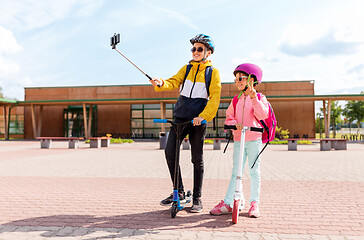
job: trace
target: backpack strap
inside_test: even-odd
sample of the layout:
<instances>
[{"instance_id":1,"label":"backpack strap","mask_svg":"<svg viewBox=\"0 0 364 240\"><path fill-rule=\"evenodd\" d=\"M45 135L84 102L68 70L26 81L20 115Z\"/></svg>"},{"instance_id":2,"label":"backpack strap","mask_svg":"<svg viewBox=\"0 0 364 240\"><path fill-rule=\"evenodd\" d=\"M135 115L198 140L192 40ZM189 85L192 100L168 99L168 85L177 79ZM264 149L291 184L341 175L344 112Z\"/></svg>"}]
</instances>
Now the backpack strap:
<instances>
[{"instance_id":1,"label":"backpack strap","mask_svg":"<svg viewBox=\"0 0 364 240\"><path fill-rule=\"evenodd\" d=\"M236 95L235 95L232 101L233 105L234 113L235 116L235 111L238 100L239 100L240 94ZM231 139L232 141L233 137L233 134L231 129L230 131L230 135L227 143L223 152L224 153L225 153Z\"/></svg>"},{"instance_id":2,"label":"backpack strap","mask_svg":"<svg viewBox=\"0 0 364 240\"><path fill-rule=\"evenodd\" d=\"M188 64L186 68L186 70L182 85L180 92L182 92L182 89L183 91L185 81L192 67L192 64Z\"/></svg>"},{"instance_id":3,"label":"backpack strap","mask_svg":"<svg viewBox=\"0 0 364 240\"><path fill-rule=\"evenodd\" d=\"M228 141L224 149L223 153L225 153L229 144L229 143L233 138L233 134L231 129L229 129L230 133Z\"/></svg>"},{"instance_id":4,"label":"backpack strap","mask_svg":"<svg viewBox=\"0 0 364 240\"><path fill-rule=\"evenodd\" d=\"M239 94L237 95L235 95L232 101L233 105L234 112L234 116L236 113L236 106L238 102L239 98Z\"/></svg>"},{"instance_id":5,"label":"backpack strap","mask_svg":"<svg viewBox=\"0 0 364 240\"><path fill-rule=\"evenodd\" d=\"M210 94L209 88L210 86L212 77L213 67L211 66L207 66L205 69L205 83L208 97Z\"/></svg>"},{"instance_id":6,"label":"backpack strap","mask_svg":"<svg viewBox=\"0 0 364 240\"><path fill-rule=\"evenodd\" d=\"M265 149L269 143L269 129L265 122L263 120L259 120L254 116L259 123L260 121L260 123L264 128L268 135L268 140L264 147L262 149L259 153L252 166L251 168L252 170L256 163L256 162L261 154ZM257 96L258 100L261 100L261 94L259 93L257 93Z\"/></svg>"},{"instance_id":7,"label":"backpack strap","mask_svg":"<svg viewBox=\"0 0 364 240\"><path fill-rule=\"evenodd\" d=\"M211 83L213 68L212 66L207 66L205 69L205 84L208 97L209 97L210 93L209 88ZM214 116L213 121L213 130L216 130L216 120Z\"/></svg>"}]
</instances>

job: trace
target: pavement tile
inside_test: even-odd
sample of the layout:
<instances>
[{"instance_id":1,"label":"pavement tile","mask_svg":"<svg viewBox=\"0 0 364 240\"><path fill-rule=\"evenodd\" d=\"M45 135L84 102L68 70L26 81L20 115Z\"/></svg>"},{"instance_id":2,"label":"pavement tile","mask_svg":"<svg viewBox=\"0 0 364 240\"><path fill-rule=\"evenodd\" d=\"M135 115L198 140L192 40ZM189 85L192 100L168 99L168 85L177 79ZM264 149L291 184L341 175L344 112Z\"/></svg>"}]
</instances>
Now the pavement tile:
<instances>
[{"instance_id":1,"label":"pavement tile","mask_svg":"<svg viewBox=\"0 0 364 240\"><path fill-rule=\"evenodd\" d=\"M348 151L337 151L319 152L319 145L300 146L297 152L288 152L285 146L269 146L263 155L262 170L261 212L263 217L256 219L248 218L245 208L240 215L238 224L231 224L231 215L211 216L208 211L223 199L230 179L232 147L224 154L220 151L213 151L211 146L205 146L205 176L202 199L204 206L204 212L197 214L188 213L189 207L179 212L176 218L171 219L168 208L159 207L159 201L171 192L172 187L164 158L164 152L158 149L159 144L155 142L114 145L106 149L89 149L86 144L80 144L80 150L68 149L66 145L56 142L53 149L39 149L39 142L31 141L3 142L0 146L0 239L94 239L99 238L122 239L273 239L361 239L364 235L364 162L362 158L364 151L364 144L348 144ZM186 189L192 189L192 170L189 151L181 151L181 167ZM249 198L249 177L245 170L243 179L245 197Z\"/></svg>"}]
</instances>

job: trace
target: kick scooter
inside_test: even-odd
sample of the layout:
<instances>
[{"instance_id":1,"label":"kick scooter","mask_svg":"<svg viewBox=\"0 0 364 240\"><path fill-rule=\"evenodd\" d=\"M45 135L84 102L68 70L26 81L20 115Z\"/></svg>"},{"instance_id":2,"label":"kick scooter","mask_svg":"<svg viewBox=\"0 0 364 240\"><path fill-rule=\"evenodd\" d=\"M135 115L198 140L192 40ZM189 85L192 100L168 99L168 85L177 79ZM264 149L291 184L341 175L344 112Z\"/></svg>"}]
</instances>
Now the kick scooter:
<instances>
[{"instance_id":1,"label":"kick scooter","mask_svg":"<svg viewBox=\"0 0 364 240\"><path fill-rule=\"evenodd\" d=\"M245 201L243 192L242 191L243 186L242 181L242 176L243 162L245 143L245 134L247 130L259 132L263 132L263 128L249 127L244 127L241 131L240 148L239 157L238 170L236 178L236 182L234 198L232 217L232 221L235 225L238 221L239 211L240 204L241 206L241 201ZM230 129L237 130L236 126L234 125L226 125L225 124L224 129Z\"/></svg>"},{"instance_id":2,"label":"kick scooter","mask_svg":"<svg viewBox=\"0 0 364 240\"><path fill-rule=\"evenodd\" d=\"M177 137L176 138L176 150L175 163L173 187L173 201L171 209L171 217L174 219L178 211L182 210L187 204L191 202L192 198L191 191L189 190L187 191L186 198L186 203L182 206L179 199L178 189L179 169L180 147L180 135L185 127L188 126L186 125L194 122L192 121L194 120L180 123L178 123L165 119L153 119L153 122L158 123L170 123L173 128L176 132ZM202 120L201 124L206 124L206 120Z\"/></svg>"}]
</instances>

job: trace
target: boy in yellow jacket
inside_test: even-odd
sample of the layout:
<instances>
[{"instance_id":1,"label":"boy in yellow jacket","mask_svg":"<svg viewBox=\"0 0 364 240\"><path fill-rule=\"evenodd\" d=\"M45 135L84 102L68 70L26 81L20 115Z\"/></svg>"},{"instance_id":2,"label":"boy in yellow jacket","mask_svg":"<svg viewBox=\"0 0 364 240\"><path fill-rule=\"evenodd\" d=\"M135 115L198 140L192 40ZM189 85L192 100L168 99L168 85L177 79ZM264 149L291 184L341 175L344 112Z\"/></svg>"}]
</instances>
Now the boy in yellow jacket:
<instances>
[{"instance_id":1,"label":"boy in yellow jacket","mask_svg":"<svg viewBox=\"0 0 364 240\"><path fill-rule=\"evenodd\" d=\"M191 153L194 172L193 201L191 212L201 212L203 208L201 200L201 195L204 169L203 156L203 145L206 132L206 125L201 123L203 120L210 121L215 117L220 103L221 85L219 73L217 69L212 67L211 61L206 59L214 52L215 48L214 43L210 37L204 34L200 34L189 40L193 46L191 50L193 59L186 65L181 68L176 75L166 80L159 78L154 78L150 81L157 91L170 91L180 87L180 95L174 108L173 118L175 122L184 122L193 120L193 124L191 123L185 127L180 136L179 145L188 133L191 146ZM176 141L177 136L175 130L171 126L165 150L165 154L172 181L174 180ZM181 174L179 171L178 190L181 203L185 200L185 194ZM169 206L173 201L173 193L170 196L160 202L162 206ZM211 79L211 83L206 84L205 71L211 71L212 68ZM187 75L186 75L187 69L190 69Z\"/></svg>"}]
</instances>

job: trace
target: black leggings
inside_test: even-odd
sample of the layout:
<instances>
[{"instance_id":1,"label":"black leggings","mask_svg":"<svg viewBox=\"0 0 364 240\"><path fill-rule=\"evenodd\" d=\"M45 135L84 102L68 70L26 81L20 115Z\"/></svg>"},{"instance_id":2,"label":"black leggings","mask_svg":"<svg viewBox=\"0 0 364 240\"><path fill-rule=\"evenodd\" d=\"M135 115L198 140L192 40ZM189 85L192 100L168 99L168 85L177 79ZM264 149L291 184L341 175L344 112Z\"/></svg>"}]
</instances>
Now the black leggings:
<instances>
[{"instance_id":1,"label":"black leggings","mask_svg":"<svg viewBox=\"0 0 364 240\"><path fill-rule=\"evenodd\" d=\"M193 198L200 198L201 196L204 169L203 156L203 146L206 130L206 125L193 126L192 123L185 127L180 135L180 138L178 142L179 147L184 139L188 133L191 147L191 161L193 164L194 175ZM174 181L175 162L176 152L176 141L177 135L175 129L171 126L165 150L165 154L172 182ZM181 171L179 166L178 188L179 192L184 192L184 188L182 180Z\"/></svg>"}]
</instances>

